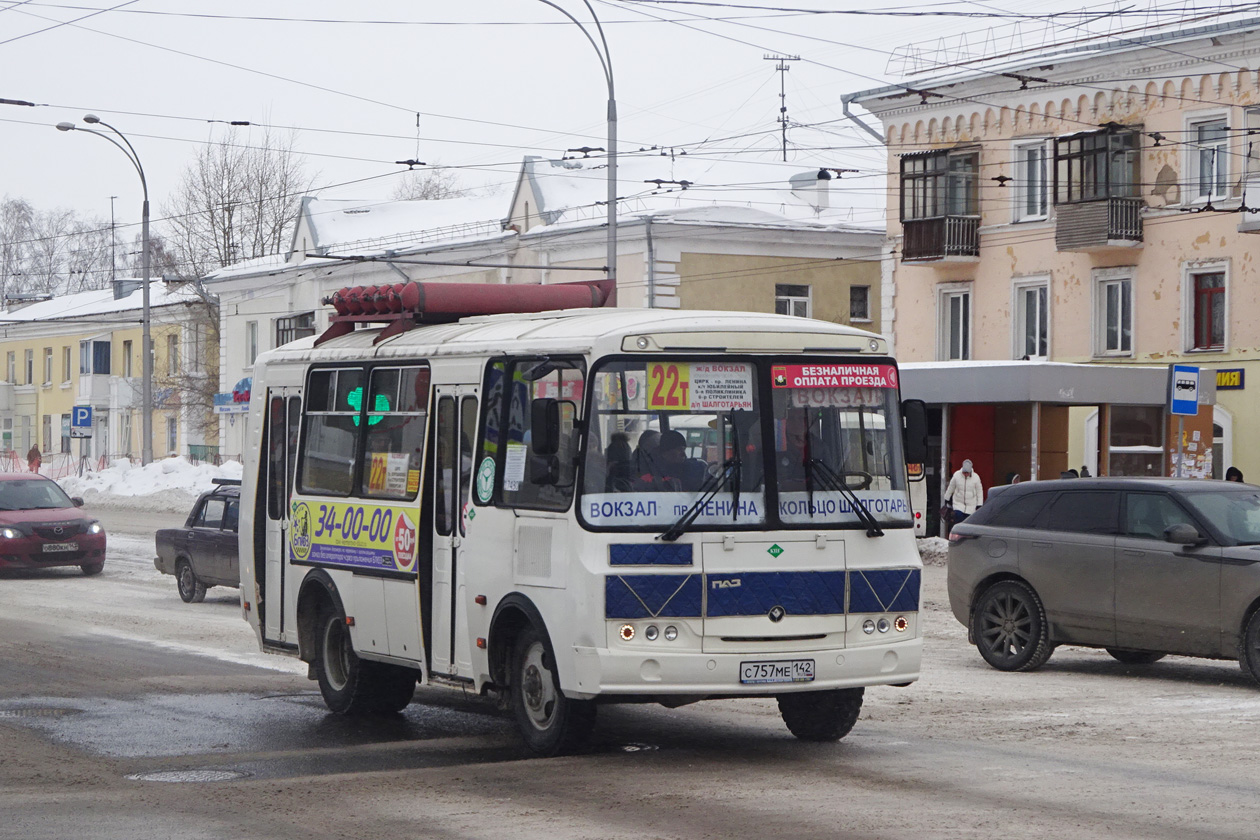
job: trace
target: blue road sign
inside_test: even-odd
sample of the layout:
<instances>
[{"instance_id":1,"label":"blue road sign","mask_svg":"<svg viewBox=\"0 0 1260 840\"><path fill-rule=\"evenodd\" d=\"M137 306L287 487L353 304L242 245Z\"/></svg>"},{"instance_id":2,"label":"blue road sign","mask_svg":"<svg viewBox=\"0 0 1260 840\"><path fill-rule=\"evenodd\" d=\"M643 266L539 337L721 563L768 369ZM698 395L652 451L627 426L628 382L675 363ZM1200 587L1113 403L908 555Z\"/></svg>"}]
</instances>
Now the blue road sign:
<instances>
[{"instance_id":1,"label":"blue road sign","mask_svg":"<svg viewBox=\"0 0 1260 840\"><path fill-rule=\"evenodd\" d=\"M72 408L71 427L88 428L92 427L92 408L89 406L75 406Z\"/></svg>"},{"instance_id":2,"label":"blue road sign","mask_svg":"<svg viewBox=\"0 0 1260 840\"><path fill-rule=\"evenodd\" d=\"M1196 416L1198 412L1199 370L1198 366L1180 365L1171 365L1170 369L1168 390L1169 412L1174 415Z\"/></svg>"}]
</instances>

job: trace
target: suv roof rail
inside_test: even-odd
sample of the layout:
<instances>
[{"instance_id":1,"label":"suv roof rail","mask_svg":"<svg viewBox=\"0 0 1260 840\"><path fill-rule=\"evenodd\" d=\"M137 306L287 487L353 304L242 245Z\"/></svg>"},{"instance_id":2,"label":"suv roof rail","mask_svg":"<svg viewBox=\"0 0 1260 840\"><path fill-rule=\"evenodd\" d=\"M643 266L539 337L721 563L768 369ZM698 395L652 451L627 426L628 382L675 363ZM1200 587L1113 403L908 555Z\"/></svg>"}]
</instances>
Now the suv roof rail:
<instances>
[{"instance_id":1,"label":"suv roof rail","mask_svg":"<svg viewBox=\"0 0 1260 840\"><path fill-rule=\"evenodd\" d=\"M212 483L222 486L241 486L241 479L234 479L217 477L212 479Z\"/></svg>"}]
</instances>

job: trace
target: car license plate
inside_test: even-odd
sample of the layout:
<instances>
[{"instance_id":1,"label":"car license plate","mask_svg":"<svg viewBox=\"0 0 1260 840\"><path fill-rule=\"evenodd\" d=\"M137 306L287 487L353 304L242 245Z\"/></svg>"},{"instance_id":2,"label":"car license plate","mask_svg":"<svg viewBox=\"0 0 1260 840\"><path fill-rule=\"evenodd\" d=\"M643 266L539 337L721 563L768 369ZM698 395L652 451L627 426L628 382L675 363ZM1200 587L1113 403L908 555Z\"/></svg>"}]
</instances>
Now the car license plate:
<instances>
[{"instance_id":1,"label":"car license plate","mask_svg":"<svg viewBox=\"0 0 1260 840\"><path fill-rule=\"evenodd\" d=\"M46 553L51 552L73 551L78 549L78 545L75 543L44 543L41 550Z\"/></svg>"},{"instance_id":2,"label":"car license plate","mask_svg":"<svg viewBox=\"0 0 1260 840\"><path fill-rule=\"evenodd\" d=\"M742 662L740 668L740 683L748 684L812 682L815 678L815 662L811 659L789 660Z\"/></svg>"}]
</instances>

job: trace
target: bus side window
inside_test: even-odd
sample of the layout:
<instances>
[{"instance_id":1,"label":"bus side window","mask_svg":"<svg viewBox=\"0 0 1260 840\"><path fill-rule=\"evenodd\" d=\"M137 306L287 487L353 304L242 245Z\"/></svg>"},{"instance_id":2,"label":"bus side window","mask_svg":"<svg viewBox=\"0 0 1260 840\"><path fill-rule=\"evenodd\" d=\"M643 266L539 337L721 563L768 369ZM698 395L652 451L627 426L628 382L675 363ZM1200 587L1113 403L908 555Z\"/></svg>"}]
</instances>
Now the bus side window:
<instances>
[{"instance_id":1,"label":"bus side window","mask_svg":"<svg viewBox=\"0 0 1260 840\"><path fill-rule=\"evenodd\" d=\"M495 458L497 499L506 506L550 510L565 510L571 505L574 490L579 436L580 407L585 381L585 370L581 360L549 358L541 361L536 359L492 361L487 377L482 456ZM549 413L558 428L551 430L558 444L555 452L539 452L533 444L534 400L552 400L557 411ZM539 439L552 436L539 429Z\"/></svg>"},{"instance_id":2,"label":"bus side window","mask_svg":"<svg viewBox=\"0 0 1260 840\"><path fill-rule=\"evenodd\" d=\"M299 489L305 493L346 496L353 492L359 445L359 426L362 421L363 385L363 370L359 368L336 368L310 371L307 390L308 399L304 421L306 425L299 472Z\"/></svg>"},{"instance_id":3,"label":"bus side window","mask_svg":"<svg viewBox=\"0 0 1260 840\"><path fill-rule=\"evenodd\" d=\"M371 370L366 409L366 442L360 492L363 497L411 501L419 490L429 393L430 372L427 366L403 367L379 367Z\"/></svg>"}]
</instances>

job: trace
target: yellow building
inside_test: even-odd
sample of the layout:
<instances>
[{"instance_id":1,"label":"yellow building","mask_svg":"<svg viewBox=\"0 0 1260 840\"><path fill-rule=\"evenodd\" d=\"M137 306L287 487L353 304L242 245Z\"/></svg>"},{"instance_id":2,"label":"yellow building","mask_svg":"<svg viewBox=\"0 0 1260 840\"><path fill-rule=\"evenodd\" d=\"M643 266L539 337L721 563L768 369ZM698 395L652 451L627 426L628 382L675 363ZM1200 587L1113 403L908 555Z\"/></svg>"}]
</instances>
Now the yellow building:
<instances>
[{"instance_id":1,"label":"yellow building","mask_svg":"<svg viewBox=\"0 0 1260 840\"><path fill-rule=\"evenodd\" d=\"M54 297L9 299L9 308L0 315L0 360L4 365L0 393L0 450L7 459L23 461L34 446L46 461L56 456L87 457L93 465L111 457L141 457L143 294L138 280L121 280L111 289ZM218 438L209 398L199 399L217 380L217 318L212 305L193 288L157 282L151 286L150 329L153 346L153 456L207 456L203 440Z\"/></svg>"}]
</instances>

